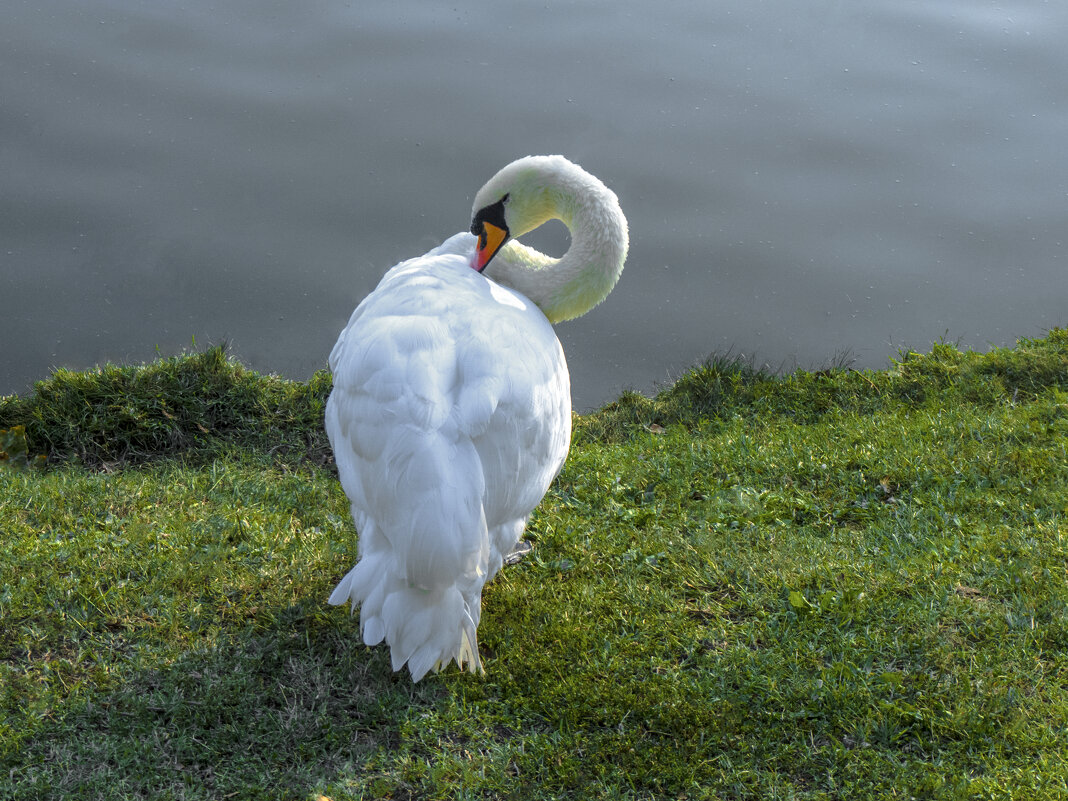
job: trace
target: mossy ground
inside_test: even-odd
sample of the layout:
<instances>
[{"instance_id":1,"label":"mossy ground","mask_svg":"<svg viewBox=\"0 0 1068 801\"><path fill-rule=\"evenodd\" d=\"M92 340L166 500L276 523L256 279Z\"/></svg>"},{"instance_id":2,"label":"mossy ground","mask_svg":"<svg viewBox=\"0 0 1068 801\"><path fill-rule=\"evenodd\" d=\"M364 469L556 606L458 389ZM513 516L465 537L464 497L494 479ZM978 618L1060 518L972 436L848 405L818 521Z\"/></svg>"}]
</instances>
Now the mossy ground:
<instances>
[{"instance_id":1,"label":"mossy ground","mask_svg":"<svg viewBox=\"0 0 1068 801\"><path fill-rule=\"evenodd\" d=\"M482 679L450 669L417 685L390 671L387 651L358 644L358 622L324 600L354 559L356 538L320 426L329 377L298 383L251 373L216 350L142 367L56 373L27 397L0 399L0 430L24 425L27 453L49 456L46 470L0 468L0 798L291 799L328 798L1068 799L1068 332L1057 331L982 355L939 343L929 354L907 353L885 371L827 370L772 378L734 361L709 362L649 400L631 392L599 412L577 418L572 456L528 527L534 551L486 588L480 637L487 675Z\"/></svg>"}]
</instances>

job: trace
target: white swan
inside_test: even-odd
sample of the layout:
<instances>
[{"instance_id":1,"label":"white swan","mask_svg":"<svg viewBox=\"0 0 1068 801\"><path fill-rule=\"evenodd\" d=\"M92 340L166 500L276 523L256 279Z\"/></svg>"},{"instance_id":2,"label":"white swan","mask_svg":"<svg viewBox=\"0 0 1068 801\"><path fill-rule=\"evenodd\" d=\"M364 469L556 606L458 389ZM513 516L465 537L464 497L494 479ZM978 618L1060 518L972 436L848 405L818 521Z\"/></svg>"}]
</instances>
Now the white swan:
<instances>
[{"instance_id":1,"label":"white swan","mask_svg":"<svg viewBox=\"0 0 1068 801\"><path fill-rule=\"evenodd\" d=\"M627 225L615 195L594 177L561 156L533 156L517 160L497 173L476 195L470 234L457 234L426 255L397 264L357 307L329 356L335 386L327 403L325 424L359 535L359 561L331 594L329 603L361 606L361 633L365 644L389 643L394 671L407 663L414 682L454 660L474 672L482 670L477 640L482 588L516 545L530 515L563 465L570 442L571 414L569 378L562 348L550 324L583 314L606 298L620 275L628 248ZM512 240L551 219L561 219L571 231L571 247L556 260Z\"/></svg>"}]
</instances>

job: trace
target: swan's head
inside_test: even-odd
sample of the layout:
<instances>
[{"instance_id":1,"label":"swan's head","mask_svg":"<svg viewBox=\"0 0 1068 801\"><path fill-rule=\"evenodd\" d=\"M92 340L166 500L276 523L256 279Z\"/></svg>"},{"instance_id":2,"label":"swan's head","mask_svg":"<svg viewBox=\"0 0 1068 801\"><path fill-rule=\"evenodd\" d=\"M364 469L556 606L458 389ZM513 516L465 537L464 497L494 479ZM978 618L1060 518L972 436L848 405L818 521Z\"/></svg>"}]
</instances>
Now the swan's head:
<instances>
[{"instance_id":1,"label":"swan's head","mask_svg":"<svg viewBox=\"0 0 1068 801\"><path fill-rule=\"evenodd\" d=\"M481 272L509 239L523 235L551 219L562 219L570 228L570 211L576 188L575 180L577 176L583 176L600 184L596 179L562 156L529 156L513 162L502 169L479 190L474 201L471 231L478 239L475 268Z\"/></svg>"},{"instance_id":2,"label":"swan's head","mask_svg":"<svg viewBox=\"0 0 1068 801\"><path fill-rule=\"evenodd\" d=\"M535 303L552 323L582 315L604 300L615 284L623 268L629 246L627 224L616 197L600 180L561 156L529 156L513 162L496 174L475 196L471 231L478 239L473 267L481 273L496 258L486 274L494 281L519 292ZM561 219L572 236L567 253L557 259L509 240L529 232L551 219Z\"/></svg>"}]
</instances>

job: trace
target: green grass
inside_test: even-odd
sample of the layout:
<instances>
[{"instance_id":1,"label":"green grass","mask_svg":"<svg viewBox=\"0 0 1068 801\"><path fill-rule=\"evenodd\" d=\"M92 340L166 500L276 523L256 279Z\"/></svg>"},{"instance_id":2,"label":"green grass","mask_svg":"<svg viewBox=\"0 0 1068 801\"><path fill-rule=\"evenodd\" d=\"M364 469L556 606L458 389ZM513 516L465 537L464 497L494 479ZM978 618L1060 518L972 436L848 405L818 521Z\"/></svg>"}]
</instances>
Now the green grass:
<instances>
[{"instance_id":1,"label":"green grass","mask_svg":"<svg viewBox=\"0 0 1068 801\"><path fill-rule=\"evenodd\" d=\"M121 367L110 364L80 373L61 368L46 380L38 382L29 398L0 397L0 429L23 425L31 448L46 452L53 461L77 461L89 467L108 470L153 460L178 458L202 463L232 447L322 462L330 450L321 422L330 386L329 374L321 370L307 384L254 373L226 356L224 347L215 347L200 353L169 359L138 367Z\"/></svg>"},{"instance_id":2,"label":"green grass","mask_svg":"<svg viewBox=\"0 0 1068 801\"><path fill-rule=\"evenodd\" d=\"M535 550L486 588L480 638L488 674L482 679L450 669L417 685L390 671L387 651L359 645L357 621L324 600L354 558L356 537L319 427L328 376L303 384L252 374L216 350L146 366L54 375L28 397L0 399L0 430L24 426L27 453L50 457L47 470L0 469L0 798L292 799L555 798L592 799L1068 799L1068 331L980 355L940 343L928 354L906 353L886 371L832 370L774 378L727 359L702 365L650 400L630 392L597 413L578 418L570 459L528 528Z\"/></svg>"}]
</instances>

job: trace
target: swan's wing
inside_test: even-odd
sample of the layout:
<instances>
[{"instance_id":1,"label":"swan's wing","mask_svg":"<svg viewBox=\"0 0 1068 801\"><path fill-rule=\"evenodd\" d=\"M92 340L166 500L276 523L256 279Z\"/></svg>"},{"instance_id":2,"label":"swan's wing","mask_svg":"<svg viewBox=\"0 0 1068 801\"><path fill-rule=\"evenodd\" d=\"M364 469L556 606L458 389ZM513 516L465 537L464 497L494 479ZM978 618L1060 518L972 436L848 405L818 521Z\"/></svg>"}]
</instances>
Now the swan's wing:
<instances>
[{"instance_id":1,"label":"swan's wing","mask_svg":"<svg viewBox=\"0 0 1068 801\"><path fill-rule=\"evenodd\" d=\"M539 503L563 464L570 442L571 413L569 380L562 348L547 320L532 304L521 314L504 313L496 323L483 329L487 339L477 347L478 359L486 359L484 384L492 385L495 393L480 396L496 398L493 413L476 418L481 426L468 429L479 456L486 484L485 501L486 516L491 527L526 518ZM459 405L470 410L475 407L477 390L467 390L472 399ZM500 546L510 548L515 541Z\"/></svg>"},{"instance_id":2,"label":"swan's wing","mask_svg":"<svg viewBox=\"0 0 1068 801\"><path fill-rule=\"evenodd\" d=\"M418 266L407 262L388 273L377 290L358 307L330 356L335 386L328 403L326 422L341 480L357 520L362 518L373 536L360 539L361 557L378 555L389 562L381 567L393 571L408 585L428 590L447 586L466 573L477 573L486 551L481 505L482 490L475 449L442 430L451 413L450 395L455 373L456 345L436 309L435 294L442 290L440 277L419 275ZM417 259L425 267L446 256Z\"/></svg>"},{"instance_id":3,"label":"swan's wing","mask_svg":"<svg viewBox=\"0 0 1068 801\"><path fill-rule=\"evenodd\" d=\"M518 294L499 287L471 270L464 255L437 253L402 263L389 272L376 290L358 307L330 356L335 386L328 405L326 422L344 488L352 503L354 514L375 535L365 541L361 530L361 558L371 551L387 552L409 585L430 589L466 576L473 581L486 570L489 549L488 530L527 517L540 500L566 455L570 426L569 388L562 349L544 315Z\"/></svg>"}]
</instances>

